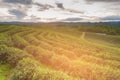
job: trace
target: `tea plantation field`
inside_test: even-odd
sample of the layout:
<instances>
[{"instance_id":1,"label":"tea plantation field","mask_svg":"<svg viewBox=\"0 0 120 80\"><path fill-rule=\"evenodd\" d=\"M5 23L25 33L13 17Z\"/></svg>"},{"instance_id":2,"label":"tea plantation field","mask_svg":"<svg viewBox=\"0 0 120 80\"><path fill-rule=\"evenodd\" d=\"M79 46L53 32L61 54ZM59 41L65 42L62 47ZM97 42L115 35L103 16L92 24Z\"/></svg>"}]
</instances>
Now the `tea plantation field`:
<instances>
[{"instance_id":1,"label":"tea plantation field","mask_svg":"<svg viewBox=\"0 0 120 80\"><path fill-rule=\"evenodd\" d=\"M79 31L78 32L77 28L65 27L50 27L42 26L44 27L26 26L0 26L0 80L120 80L120 36L118 35L110 35L98 33L85 32Z\"/></svg>"}]
</instances>

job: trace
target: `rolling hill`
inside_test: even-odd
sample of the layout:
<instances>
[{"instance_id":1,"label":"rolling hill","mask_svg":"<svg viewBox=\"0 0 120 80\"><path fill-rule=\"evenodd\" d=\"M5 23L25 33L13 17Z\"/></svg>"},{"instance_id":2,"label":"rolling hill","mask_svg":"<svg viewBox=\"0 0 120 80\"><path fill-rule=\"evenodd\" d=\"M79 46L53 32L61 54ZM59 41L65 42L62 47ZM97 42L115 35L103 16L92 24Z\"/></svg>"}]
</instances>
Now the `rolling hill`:
<instances>
[{"instance_id":1,"label":"rolling hill","mask_svg":"<svg viewBox=\"0 0 120 80\"><path fill-rule=\"evenodd\" d=\"M57 26L49 27L49 25L39 27L34 25L30 26L25 26L19 25L15 26L11 25L7 26L4 25L0 26L0 80L120 80L120 35L111 35L104 33L87 32L83 31L78 27L59 27Z\"/></svg>"}]
</instances>

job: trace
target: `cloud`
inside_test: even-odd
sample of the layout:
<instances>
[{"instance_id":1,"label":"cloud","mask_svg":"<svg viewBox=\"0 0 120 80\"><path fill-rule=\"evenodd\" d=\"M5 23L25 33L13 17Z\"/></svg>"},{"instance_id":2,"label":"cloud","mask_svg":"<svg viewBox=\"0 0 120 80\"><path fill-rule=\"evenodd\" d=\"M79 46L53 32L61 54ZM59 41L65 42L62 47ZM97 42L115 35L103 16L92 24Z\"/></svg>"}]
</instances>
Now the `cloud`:
<instances>
[{"instance_id":1,"label":"cloud","mask_svg":"<svg viewBox=\"0 0 120 80\"><path fill-rule=\"evenodd\" d=\"M57 7L61 9L64 9L63 3L56 3Z\"/></svg>"},{"instance_id":2,"label":"cloud","mask_svg":"<svg viewBox=\"0 0 120 80\"><path fill-rule=\"evenodd\" d=\"M22 19L26 16L27 16L26 12L15 9L11 9L10 11L9 9L9 13L16 16L17 19Z\"/></svg>"},{"instance_id":3,"label":"cloud","mask_svg":"<svg viewBox=\"0 0 120 80\"><path fill-rule=\"evenodd\" d=\"M120 0L84 0L87 1L88 3L91 2L120 2Z\"/></svg>"},{"instance_id":4,"label":"cloud","mask_svg":"<svg viewBox=\"0 0 120 80\"><path fill-rule=\"evenodd\" d=\"M81 1L77 0L73 0L73 3L79 3Z\"/></svg>"},{"instance_id":5,"label":"cloud","mask_svg":"<svg viewBox=\"0 0 120 80\"><path fill-rule=\"evenodd\" d=\"M85 12L76 10L70 9L65 9L68 11L72 13L82 13L83 14Z\"/></svg>"},{"instance_id":6,"label":"cloud","mask_svg":"<svg viewBox=\"0 0 120 80\"><path fill-rule=\"evenodd\" d=\"M81 14L82 13L83 15L84 12L72 9L68 9L64 7L63 3L56 3L57 7L64 11L66 11L72 13L80 13Z\"/></svg>"},{"instance_id":7,"label":"cloud","mask_svg":"<svg viewBox=\"0 0 120 80\"><path fill-rule=\"evenodd\" d=\"M37 19L41 20L42 19L36 16L32 15L30 16L33 21L33 19L36 20L34 19L39 20Z\"/></svg>"},{"instance_id":8,"label":"cloud","mask_svg":"<svg viewBox=\"0 0 120 80\"><path fill-rule=\"evenodd\" d=\"M0 22L8 22L12 20L12 21L16 20L16 17L14 16L0 16Z\"/></svg>"},{"instance_id":9,"label":"cloud","mask_svg":"<svg viewBox=\"0 0 120 80\"><path fill-rule=\"evenodd\" d=\"M73 22L79 21L84 19L80 18L74 17L76 18L67 18L60 21L64 21Z\"/></svg>"},{"instance_id":10,"label":"cloud","mask_svg":"<svg viewBox=\"0 0 120 80\"><path fill-rule=\"evenodd\" d=\"M33 3L33 1L31 0L3 0L3 2L11 3L15 3L18 4L16 3L28 5Z\"/></svg>"},{"instance_id":11,"label":"cloud","mask_svg":"<svg viewBox=\"0 0 120 80\"><path fill-rule=\"evenodd\" d=\"M39 10L40 11L49 10L47 9L53 8L55 7L49 4L44 4L38 3L34 3L34 5L36 5L40 7Z\"/></svg>"},{"instance_id":12,"label":"cloud","mask_svg":"<svg viewBox=\"0 0 120 80\"><path fill-rule=\"evenodd\" d=\"M120 16L109 16L105 17L99 19L101 20L109 20L107 21L111 20L109 21L113 20L112 21L116 20L120 20Z\"/></svg>"},{"instance_id":13,"label":"cloud","mask_svg":"<svg viewBox=\"0 0 120 80\"><path fill-rule=\"evenodd\" d=\"M54 8L55 7L49 4L42 4L43 3L33 2L33 0L2 0L2 3L1 4L2 4L9 8L9 7L14 7L15 6L15 8L21 9L22 8L24 9L25 8L26 9L26 12L30 8L35 5L39 7L39 10L38 11L44 11L44 10L47 10L51 8ZM10 6L8 7L8 6Z\"/></svg>"}]
</instances>

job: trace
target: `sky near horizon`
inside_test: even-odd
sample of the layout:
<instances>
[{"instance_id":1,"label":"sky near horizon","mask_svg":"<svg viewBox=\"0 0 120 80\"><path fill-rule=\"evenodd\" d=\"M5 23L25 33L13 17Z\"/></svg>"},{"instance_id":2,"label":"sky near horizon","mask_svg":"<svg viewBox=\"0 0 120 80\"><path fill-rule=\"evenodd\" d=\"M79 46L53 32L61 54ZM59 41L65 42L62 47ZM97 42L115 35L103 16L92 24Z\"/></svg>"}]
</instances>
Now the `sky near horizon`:
<instances>
[{"instance_id":1,"label":"sky near horizon","mask_svg":"<svg viewBox=\"0 0 120 80\"><path fill-rule=\"evenodd\" d=\"M47 22L62 21L79 22L91 22L108 21L120 21L120 0L0 0L0 22L18 21L27 22Z\"/></svg>"}]
</instances>

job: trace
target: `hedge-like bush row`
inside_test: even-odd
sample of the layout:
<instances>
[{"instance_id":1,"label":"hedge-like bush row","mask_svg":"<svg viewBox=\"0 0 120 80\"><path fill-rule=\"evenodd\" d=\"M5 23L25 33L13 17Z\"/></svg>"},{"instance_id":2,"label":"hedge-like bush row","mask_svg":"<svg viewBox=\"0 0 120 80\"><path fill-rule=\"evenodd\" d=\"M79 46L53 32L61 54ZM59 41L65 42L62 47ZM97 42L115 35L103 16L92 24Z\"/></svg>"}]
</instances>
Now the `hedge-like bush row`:
<instances>
[{"instance_id":1,"label":"hedge-like bush row","mask_svg":"<svg viewBox=\"0 0 120 80\"><path fill-rule=\"evenodd\" d=\"M23 49L30 44L25 40L19 36L17 35L13 35L12 38L13 42L15 47L22 49Z\"/></svg>"},{"instance_id":2,"label":"hedge-like bush row","mask_svg":"<svg viewBox=\"0 0 120 80\"><path fill-rule=\"evenodd\" d=\"M66 74L67 73L64 73L60 71L56 71L48 69L47 69L44 67L40 67L40 64L32 58L25 52L19 49L12 47L8 47L5 45L0 45L0 61L1 63L5 63L5 64L7 63L14 67L15 67L14 71L12 75L11 80L76 80L74 79Z\"/></svg>"},{"instance_id":3,"label":"hedge-like bush row","mask_svg":"<svg viewBox=\"0 0 120 80\"><path fill-rule=\"evenodd\" d=\"M49 69L43 68L39 66L39 63L38 63L32 59L30 58L25 58L19 62L15 69L15 71L11 79L12 80L77 80L75 79L74 79L66 74L60 71L54 71Z\"/></svg>"},{"instance_id":4,"label":"hedge-like bush row","mask_svg":"<svg viewBox=\"0 0 120 80\"><path fill-rule=\"evenodd\" d=\"M9 35L4 33L0 33L0 45L2 45L13 46L13 42L12 41L11 36L9 36Z\"/></svg>"},{"instance_id":5,"label":"hedge-like bush row","mask_svg":"<svg viewBox=\"0 0 120 80\"><path fill-rule=\"evenodd\" d=\"M10 65L15 67L19 61L26 57L28 57L28 55L23 51L19 49L11 47L7 47L6 45L0 45L0 59L1 63L6 63L10 64Z\"/></svg>"}]
</instances>

